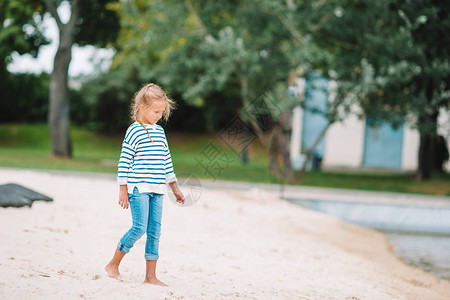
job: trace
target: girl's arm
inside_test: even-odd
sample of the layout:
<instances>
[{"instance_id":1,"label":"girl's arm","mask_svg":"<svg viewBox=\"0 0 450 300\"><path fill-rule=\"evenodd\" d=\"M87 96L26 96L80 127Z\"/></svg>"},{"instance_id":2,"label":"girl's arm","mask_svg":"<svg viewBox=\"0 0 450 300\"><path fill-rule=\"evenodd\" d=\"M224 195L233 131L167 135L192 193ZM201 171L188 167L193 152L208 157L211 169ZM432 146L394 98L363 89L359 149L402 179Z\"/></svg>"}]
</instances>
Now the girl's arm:
<instances>
[{"instance_id":1,"label":"girl's arm","mask_svg":"<svg viewBox=\"0 0 450 300\"><path fill-rule=\"evenodd\" d=\"M128 173L131 167L134 158L135 152L135 151L134 147L129 144L125 141L124 141L122 145L122 149L118 165L118 171L117 182L121 185L125 185L125 187L127 183Z\"/></svg>"},{"instance_id":2,"label":"girl's arm","mask_svg":"<svg viewBox=\"0 0 450 300\"><path fill-rule=\"evenodd\" d=\"M169 185L171 187L172 191L176 198L176 201L182 204L184 204L185 200L185 198L183 194L179 188L177 183L177 179L175 174L174 172L170 151L167 142L167 140L164 133L164 136L166 144L166 158L165 163L166 181Z\"/></svg>"},{"instance_id":3,"label":"girl's arm","mask_svg":"<svg viewBox=\"0 0 450 300\"><path fill-rule=\"evenodd\" d=\"M120 185L119 192L119 205L124 209L128 209L129 205L128 193L127 189L127 185Z\"/></svg>"},{"instance_id":4,"label":"girl's arm","mask_svg":"<svg viewBox=\"0 0 450 300\"><path fill-rule=\"evenodd\" d=\"M127 130L124 140L123 140L121 152L118 165L118 172L117 181L119 185L126 185L128 180L128 173L132 165L136 151L136 147L138 143L140 138L139 130L140 128L135 125L131 125Z\"/></svg>"},{"instance_id":5,"label":"girl's arm","mask_svg":"<svg viewBox=\"0 0 450 300\"><path fill-rule=\"evenodd\" d=\"M182 204L184 204L185 200L183 193L181 191L178 186L177 181L172 181L174 182L170 182L169 185L171 187L172 191L176 198L176 201Z\"/></svg>"}]
</instances>

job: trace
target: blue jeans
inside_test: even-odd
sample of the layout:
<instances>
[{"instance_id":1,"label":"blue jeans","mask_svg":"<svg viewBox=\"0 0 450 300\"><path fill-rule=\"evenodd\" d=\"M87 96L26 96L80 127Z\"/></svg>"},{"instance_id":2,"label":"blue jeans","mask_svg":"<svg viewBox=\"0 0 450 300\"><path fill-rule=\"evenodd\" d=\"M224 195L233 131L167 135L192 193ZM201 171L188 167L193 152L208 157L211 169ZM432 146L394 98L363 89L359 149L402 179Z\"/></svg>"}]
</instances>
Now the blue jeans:
<instances>
[{"instance_id":1,"label":"blue jeans","mask_svg":"<svg viewBox=\"0 0 450 300\"><path fill-rule=\"evenodd\" d=\"M161 224L163 201L163 194L149 193L139 193L139 190L135 187L132 194L128 194L131 212L132 214L132 226L120 240L117 246L120 251L124 253L128 253L136 241L146 233L147 234L147 238L145 250L145 260L157 260L159 256L158 252L161 229Z\"/></svg>"}]
</instances>

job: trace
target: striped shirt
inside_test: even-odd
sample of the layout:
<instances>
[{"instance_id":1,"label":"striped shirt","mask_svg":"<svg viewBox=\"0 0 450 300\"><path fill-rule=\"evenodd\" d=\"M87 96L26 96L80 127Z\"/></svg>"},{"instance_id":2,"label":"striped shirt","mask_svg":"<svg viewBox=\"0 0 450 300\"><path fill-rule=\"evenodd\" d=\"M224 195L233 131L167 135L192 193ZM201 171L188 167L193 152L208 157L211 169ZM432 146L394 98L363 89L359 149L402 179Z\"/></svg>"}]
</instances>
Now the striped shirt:
<instances>
[{"instance_id":1,"label":"striped shirt","mask_svg":"<svg viewBox=\"0 0 450 300\"><path fill-rule=\"evenodd\" d=\"M162 194L166 193L166 183L177 181L173 168L170 152L164 130L162 127L156 124L144 124L153 142L151 142L145 129L139 123L135 122L128 127L123 143L120 157L118 165L118 171L117 182L121 185L127 185L128 193L132 193L134 188L137 187L140 193L151 192Z\"/></svg>"}]
</instances>

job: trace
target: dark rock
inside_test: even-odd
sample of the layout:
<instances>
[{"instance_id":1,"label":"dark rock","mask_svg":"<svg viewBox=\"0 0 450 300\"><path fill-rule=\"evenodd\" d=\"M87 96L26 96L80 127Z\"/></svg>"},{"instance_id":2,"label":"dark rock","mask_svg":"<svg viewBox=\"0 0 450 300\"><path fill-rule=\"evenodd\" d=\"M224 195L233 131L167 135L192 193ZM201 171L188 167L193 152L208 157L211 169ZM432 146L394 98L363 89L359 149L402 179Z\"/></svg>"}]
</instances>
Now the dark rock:
<instances>
[{"instance_id":1,"label":"dark rock","mask_svg":"<svg viewBox=\"0 0 450 300\"><path fill-rule=\"evenodd\" d=\"M9 183L11 184L0 185L0 207L18 207L27 206L31 207L33 201L40 200L49 202L54 200L49 197L17 184Z\"/></svg>"}]
</instances>

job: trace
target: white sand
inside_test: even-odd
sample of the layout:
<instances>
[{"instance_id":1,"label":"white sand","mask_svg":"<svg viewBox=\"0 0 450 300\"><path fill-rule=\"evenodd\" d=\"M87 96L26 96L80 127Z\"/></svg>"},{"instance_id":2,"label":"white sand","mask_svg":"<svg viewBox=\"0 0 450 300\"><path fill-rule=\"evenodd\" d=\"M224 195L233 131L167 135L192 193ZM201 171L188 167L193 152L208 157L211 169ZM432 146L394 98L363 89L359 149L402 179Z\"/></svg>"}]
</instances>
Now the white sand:
<instances>
[{"instance_id":1,"label":"white sand","mask_svg":"<svg viewBox=\"0 0 450 300\"><path fill-rule=\"evenodd\" d=\"M450 299L450 282L404 264L390 250L385 236L377 232L342 222L332 217L304 209L276 199L276 195L265 192L248 192L203 190L203 196L197 204L188 208L180 208L165 199L158 269L159 278L171 286L165 288L141 283L145 277L144 238L138 241L122 263L120 280L110 279L102 269L111 257L118 241L131 224L130 210L122 210L117 203L117 187L113 179L70 175L57 175L44 172L0 169L0 184L11 182L21 184L55 198L54 203L35 202L31 208L0 208L1 239L0 254L0 299L230 299L234 298L259 299Z\"/></svg>"}]
</instances>

